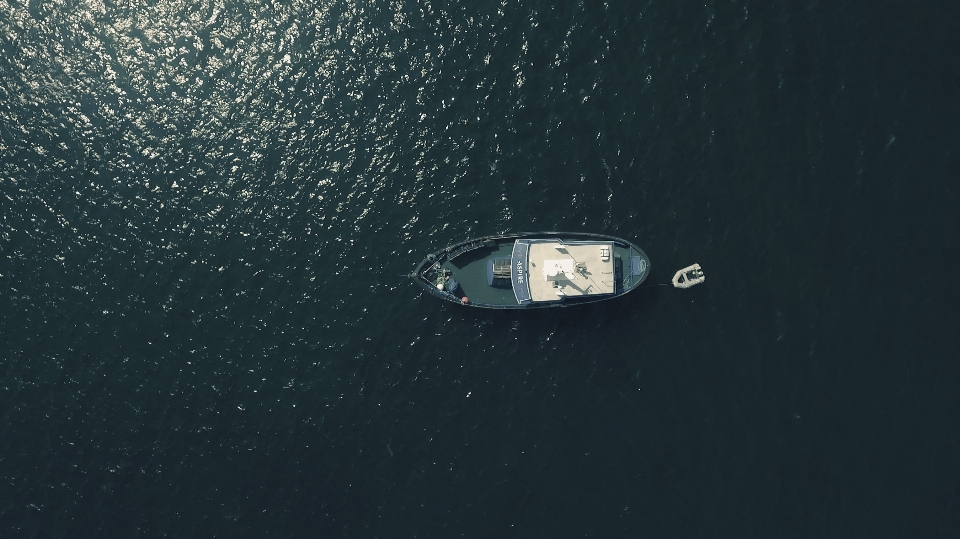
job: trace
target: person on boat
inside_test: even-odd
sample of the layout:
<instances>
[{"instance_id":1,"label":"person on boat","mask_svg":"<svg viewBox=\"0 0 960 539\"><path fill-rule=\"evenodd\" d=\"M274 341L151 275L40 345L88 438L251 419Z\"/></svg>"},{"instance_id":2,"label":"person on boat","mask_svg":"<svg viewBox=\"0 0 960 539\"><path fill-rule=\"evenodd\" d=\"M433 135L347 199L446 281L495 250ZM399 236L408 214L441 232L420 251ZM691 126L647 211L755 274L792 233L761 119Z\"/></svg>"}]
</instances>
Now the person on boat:
<instances>
[{"instance_id":1,"label":"person on boat","mask_svg":"<svg viewBox=\"0 0 960 539\"><path fill-rule=\"evenodd\" d=\"M460 298L461 303L467 304L469 300L466 296L457 293L457 291L460 287L459 282L454 279L449 275L446 275L445 278L446 282L445 289L450 293L456 297Z\"/></svg>"},{"instance_id":2,"label":"person on boat","mask_svg":"<svg viewBox=\"0 0 960 539\"><path fill-rule=\"evenodd\" d=\"M446 274L445 277L445 290L453 294L459 286L459 282L456 279L452 278L450 274Z\"/></svg>"}]
</instances>

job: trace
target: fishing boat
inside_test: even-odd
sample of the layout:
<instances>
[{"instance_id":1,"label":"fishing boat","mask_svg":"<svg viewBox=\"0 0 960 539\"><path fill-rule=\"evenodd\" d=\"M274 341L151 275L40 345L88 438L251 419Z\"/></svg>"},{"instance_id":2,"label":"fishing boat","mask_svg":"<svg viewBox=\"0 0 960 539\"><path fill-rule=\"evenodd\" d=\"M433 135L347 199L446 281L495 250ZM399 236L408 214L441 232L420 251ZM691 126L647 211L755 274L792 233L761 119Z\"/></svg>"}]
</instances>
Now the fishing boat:
<instances>
[{"instance_id":1,"label":"fishing boat","mask_svg":"<svg viewBox=\"0 0 960 539\"><path fill-rule=\"evenodd\" d=\"M571 306L597 302L621 296L639 287L650 272L650 261L642 249L630 242L616 237L598 234L557 232L535 232L482 237L458 243L428 255L409 276L429 294L446 301L467 306L492 309L524 309Z\"/></svg>"}]
</instances>

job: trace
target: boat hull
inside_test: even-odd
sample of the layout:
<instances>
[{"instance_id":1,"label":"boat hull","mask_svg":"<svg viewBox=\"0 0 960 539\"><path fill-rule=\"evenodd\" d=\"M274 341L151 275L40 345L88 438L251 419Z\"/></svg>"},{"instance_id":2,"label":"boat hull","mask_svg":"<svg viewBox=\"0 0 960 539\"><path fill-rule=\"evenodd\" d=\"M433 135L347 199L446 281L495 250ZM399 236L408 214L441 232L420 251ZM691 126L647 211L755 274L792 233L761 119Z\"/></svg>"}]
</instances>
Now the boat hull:
<instances>
[{"instance_id":1,"label":"boat hull","mask_svg":"<svg viewBox=\"0 0 960 539\"><path fill-rule=\"evenodd\" d=\"M523 232L476 238L455 244L428 255L410 275L425 292L444 301L476 308L497 309L530 309L566 307L604 301L621 296L638 288L650 273L650 262L643 250L629 241L609 235L565 232ZM567 296L558 291L556 297L531 299L529 290L524 288L524 280L530 281L529 271L518 272L516 267L506 268L504 261L511 260L515 267L518 259L514 247L532 244L552 245L559 250L580 245L602 244L612 246L612 252L608 253L611 272L610 280L605 282L607 288L577 296ZM451 292L449 284L451 279L458 284ZM543 283L530 283L543 289ZM508 271L512 274L508 278L504 271ZM438 283L445 284L439 289Z\"/></svg>"}]
</instances>

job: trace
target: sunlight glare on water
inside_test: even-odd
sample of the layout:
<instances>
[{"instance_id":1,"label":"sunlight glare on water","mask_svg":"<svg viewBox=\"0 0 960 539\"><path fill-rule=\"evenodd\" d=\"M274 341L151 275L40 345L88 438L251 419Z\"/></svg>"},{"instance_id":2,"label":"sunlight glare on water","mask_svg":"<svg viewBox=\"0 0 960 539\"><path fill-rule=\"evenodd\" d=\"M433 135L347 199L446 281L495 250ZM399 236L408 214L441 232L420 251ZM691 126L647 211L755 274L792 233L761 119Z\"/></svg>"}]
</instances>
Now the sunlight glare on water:
<instances>
[{"instance_id":1,"label":"sunlight glare on water","mask_svg":"<svg viewBox=\"0 0 960 539\"><path fill-rule=\"evenodd\" d=\"M845 4L620 2L250 1L9 0L0 4L0 413L0 537L555 537L851 535L956 536L955 456L956 373L952 283L913 278L942 267L957 234L952 157L957 59L930 9L913 5L908 16L881 3L865 11ZM712 279L688 292L653 286L596 306L503 314L443 304L421 294L405 277L424 255L470 237L528 230L567 230L608 234L636 241L652 258L651 284L665 283L676 269L698 261Z\"/></svg>"}]
</instances>

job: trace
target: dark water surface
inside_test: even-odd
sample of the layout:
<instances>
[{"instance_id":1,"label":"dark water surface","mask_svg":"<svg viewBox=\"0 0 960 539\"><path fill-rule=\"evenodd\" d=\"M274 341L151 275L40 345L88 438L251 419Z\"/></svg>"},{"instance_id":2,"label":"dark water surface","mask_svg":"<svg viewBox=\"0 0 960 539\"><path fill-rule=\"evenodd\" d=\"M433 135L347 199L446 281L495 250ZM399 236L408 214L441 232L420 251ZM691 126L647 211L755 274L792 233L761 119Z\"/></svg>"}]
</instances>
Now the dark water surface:
<instances>
[{"instance_id":1,"label":"dark water surface","mask_svg":"<svg viewBox=\"0 0 960 539\"><path fill-rule=\"evenodd\" d=\"M956 277L960 68L957 18L928 6L835 2L398 2L5 1L0 7L0 537L960 537L960 376ZM423 295L404 277L426 252L472 236L523 230L570 230L612 234L636 241L653 259L652 283L668 281L676 269L698 261L709 275L706 284L684 291L654 286L605 304L555 312L493 313L450 306Z\"/></svg>"}]
</instances>

